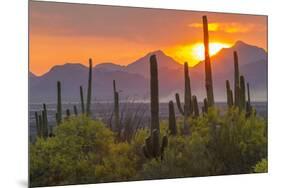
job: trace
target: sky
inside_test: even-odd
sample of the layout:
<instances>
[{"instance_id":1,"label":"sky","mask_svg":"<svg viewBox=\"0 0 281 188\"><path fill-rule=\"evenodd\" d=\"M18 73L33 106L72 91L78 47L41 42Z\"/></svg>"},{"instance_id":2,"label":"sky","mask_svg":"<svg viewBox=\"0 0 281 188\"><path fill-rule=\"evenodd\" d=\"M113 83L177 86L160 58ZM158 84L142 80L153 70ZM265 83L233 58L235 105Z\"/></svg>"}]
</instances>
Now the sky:
<instances>
[{"instance_id":1,"label":"sky","mask_svg":"<svg viewBox=\"0 0 281 188\"><path fill-rule=\"evenodd\" d=\"M122 65L126 65L131 63L150 52L158 50L162 50L166 54L172 57L180 63L188 62L190 67L196 65L203 57L203 42L202 16L207 14L209 26L210 50L212 55L218 52L221 48L230 47L238 40L264 48L267 52L267 17L263 16L234 14L212 13L207 12L175 10L140 8L94 5L30 1L29 24L29 45L30 71L37 75L41 75L49 71L53 66L68 63L79 63L88 65L88 59L92 57L94 65L106 62L110 62Z\"/></svg>"}]
</instances>

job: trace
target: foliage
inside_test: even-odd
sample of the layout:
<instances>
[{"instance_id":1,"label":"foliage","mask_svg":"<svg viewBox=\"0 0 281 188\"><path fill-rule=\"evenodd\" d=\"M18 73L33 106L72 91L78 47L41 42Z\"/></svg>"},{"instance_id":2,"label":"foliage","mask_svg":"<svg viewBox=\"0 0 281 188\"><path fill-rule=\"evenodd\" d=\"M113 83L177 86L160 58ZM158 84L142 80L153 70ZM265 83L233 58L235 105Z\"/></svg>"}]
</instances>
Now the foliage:
<instances>
[{"instance_id":1,"label":"foliage","mask_svg":"<svg viewBox=\"0 0 281 188\"><path fill-rule=\"evenodd\" d=\"M254 172L257 173L264 173L268 172L268 163L267 159L263 159L257 163L254 167Z\"/></svg>"},{"instance_id":2,"label":"foliage","mask_svg":"<svg viewBox=\"0 0 281 188\"><path fill-rule=\"evenodd\" d=\"M40 186L41 185L56 185L93 182L96 181L95 176L95 165L101 163L104 156L109 155L111 145L114 143L114 135L109 129L105 128L104 124L98 121L91 120L84 116L81 116L77 118L74 117L61 123L54 131L55 137L51 137L46 140L39 138L37 140L30 148L30 163L31 181L32 185Z\"/></svg>"},{"instance_id":3,"label":"foliage","mask_svg":"<svg viewBox=\"0 0 281 188\"><path fill-rule=\"evenodd\" d=\"M167 149L164 152L163 161L159 158L153 159L146 159L142 151L142 146L150 133L149 128L142 129L138 129L132 137L130 143L118 140L118 136L109 129L100 121L91 120L84 115L70 118L62 122L54 131L55 136L46 139L38 138L35 143L31 145L31 159L30 163L31 179L32 186L49 185L57 185L83 183L91 183L117 181L127 181L134 180L200 176L257 172L266 172L267 170L267 150L267 129L265 120L253 114L248 117L237 108L230 108L226 113L221 114L219 110L215 108L209 108L208 113L195 117L191 117L187 120L190 126L190 135L183 134L183 126L182 119L177 120L177 128L180 132L175 135L170 135L167 121L161 121L160 126L160 139L165 135L169 135L169 140Z\"/></svg>"}]
</instances>

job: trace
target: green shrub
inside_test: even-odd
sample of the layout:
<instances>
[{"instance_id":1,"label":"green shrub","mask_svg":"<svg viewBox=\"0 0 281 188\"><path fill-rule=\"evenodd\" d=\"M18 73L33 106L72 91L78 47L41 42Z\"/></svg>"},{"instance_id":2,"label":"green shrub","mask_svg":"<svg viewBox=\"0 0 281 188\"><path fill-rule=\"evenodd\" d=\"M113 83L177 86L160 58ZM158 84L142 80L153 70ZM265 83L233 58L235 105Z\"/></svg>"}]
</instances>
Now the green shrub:
<instances>
[{"instance_id":1,"label":"green shrub","mask_svg":"<svg viewBox=\"0 0 281 188\"><path fill-rule=\"evenodd\" d=\"M101 163L102 159L106 156L110 154L111 147L114 142L114 136L112 132L104 126L104 124L98 121L91 120L83 115L79 117L73 117L59 125L54 131L55 136L47 139L37 139L36 143L31 145L30 150L30 177L32 186L49 185L57 185L70 184L83 183L96 182L95 173L96 165Z\"/></svg>"},{"instance_id":2,"label":"green shrub","mask_svg":"<svg viewBox=\"0 0 281 188\"><path fill-rule=\"evenodd\" d=\"M267 173L268 171L268 163L267 159L263 159L257 163L254 167L254 172L257 173Z\"/></svg>"}]
</instances>

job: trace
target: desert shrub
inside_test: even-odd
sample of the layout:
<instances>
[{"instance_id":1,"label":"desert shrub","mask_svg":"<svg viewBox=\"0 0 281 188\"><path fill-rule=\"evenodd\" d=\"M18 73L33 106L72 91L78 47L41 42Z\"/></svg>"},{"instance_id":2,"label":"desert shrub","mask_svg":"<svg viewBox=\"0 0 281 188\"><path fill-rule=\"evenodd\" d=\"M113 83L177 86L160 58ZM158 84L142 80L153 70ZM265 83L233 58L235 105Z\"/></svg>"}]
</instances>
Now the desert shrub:
<instances>
[{"instance_id":1,"label":"desert shrub","mask_svg":"<svg viewBox=\"0 0 281 188\"><path fill-rule=\"evenodd\" d=\"M57 185L96 182L95 173L95 168L97 164L100 164L104 157L110 154L111 145L114 143L114 134L99 121L90 120L90 119L84 116L73 117L59 125L54 131L55 137L52 137L45 140L39 138L35 143L30 145L30 177L32 186L49 185Z\"/></svg>"},{"instance_id":2,"label":"desert shrub","mask_svg":"<svg viewBox=\"0 0 281 188\"><path fill-rule=\"evenodd\" d=\"M252 172L252 167L263 158L267 156L267 145L266 124L265 120L253 114L250 117L246 118L244 113L239 111L238 109L230 109L226 114L221 115L217 109L213 108L214 109L209 109L208 113L197 118L190 118L189 121L191 128L191 134L188 136L183 135L169 136L169 145L165 153L163 161L154 159L146 161L141 172L139 173L139 177L146 179L182 177L229 174L248 173Z\"/></svg>"},{"instance_id":3,"label":"desert shrub","mask_svg":"<svg viewBox=\"0 0 281 188\"><path fill-rule=\"evenodd\" d=\"M257 173L264 173L268 172L268 163L267 159L263 159L257 163L254 167L254 172Z\"/></svg>"}]
</instances>

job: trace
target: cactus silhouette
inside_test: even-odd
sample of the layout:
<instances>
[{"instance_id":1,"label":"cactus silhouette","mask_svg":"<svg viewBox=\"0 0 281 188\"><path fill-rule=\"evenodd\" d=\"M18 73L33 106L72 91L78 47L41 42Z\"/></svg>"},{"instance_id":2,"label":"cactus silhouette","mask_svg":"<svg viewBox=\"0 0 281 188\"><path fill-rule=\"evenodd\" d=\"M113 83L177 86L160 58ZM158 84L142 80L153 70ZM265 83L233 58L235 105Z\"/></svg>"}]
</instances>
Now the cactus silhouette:
<instances>
[{"instance_id":1,"label":"cactus silhouette","mask_svg":"<svg viewBox=\"0 0 281 188\"><path fill-rule=\"evenodd\" d=\"M203 113L207 113L208 111L208 103L207 98L204 98L203 103L202 111Z\"/></svg>"},{"instance_id":2,"label":"cactus silhouette","mask_svg":"<svg viewBox=\"0 0 281 188\"><path fill-rule=\"evenodd\" d=\"M192 101L193 111L193 115L194 117L198 117L199 115L199 109L197 99L198 98L194 95L193 97L192 95Z\"/></svg>"},{"instance_id":3,"label":"cactus silhouette","mask_svg":"<svg viewBox=\"0 0 281 188\"><path fill-rule=\"evenodd\" d=\"M240 90L239 95L240 103L239 103L240 109L243 109L241 110L245 109L246 105L246 96L245 91L246 93L245 87L245 83L244 76L240 76L240 87L239 92Z\"/></svg>"},{"instance_id":4,"label":"cactus silhouette","mask_svg":"<svg viewBox=\"0 0 281 188\"><path fill-rule=\"evenodd\" d=\"M150 96L151 100L150 105L151 103L151 132L155 129L159 130L159 97L158 78L157 61L155 55L151 55L150 58L150 90L151 94Z\"/></svg>"},{"instance_id":5,"label":"cactus silhouette","mask_svg":"<svg viewBox=\"0 0 281 188\"><path fill-rule=\"evenodd\" d=\"M250 96L250 92L249 83L247 83L247 95L246 110L246 116L249 117L252 112L251 100Z\"/></svg>"},{"instance_id":6,"label":"cactus silhouette","mask_svg":"<svg viewBox=\"0 0 281 188\"><path fill-rule=\"evenodd\" d=\"M41 133L40 127L41 129L40 125L41 126L39 123L39 119L38 114L39 113L35 112L35 116L36 128L37 136L40 137L40 131Z\"/></svg>"},{"instance_id":7,"label":"cactus silhouette","mask_svg":"<svg viewBox=\"0 0 281 188\"><path fill-rule=\"evenodd\" d=\"M228 107L231 108L233 105L233 98L232 89L231 91L229 80L226 80L226 86L227 100Z\"/></svg>"},{"instance_id":8,"label":"cactus silhouette","mask_svg":"<svg viewBox=\"0 0 281 188\"><path fill-rule=\"evenodd\" d=\"M78 115L78 113L76 105L73 106L74 113L77 117Z\"/></svg>"},{"instance_id":9,"label":"cactus silhouette","mask_svg":"<svg viewBox=\"0 0 281 188\"><path fill-rule=\"evenodd\" d=\"M169 130L171 135L176 135L177 133L176 119L175 114L173 101L170 101L169 104Z\"/></svg>"},{"instance_id":10,"label":"cactus silhouette","mask_svg":"<svg viewBox=\"0 0 281 188\"><path fill-rule=\"evenodd\" d=\"M66 109L66 119L69 119L71 114L70 115L70 110L68 109Z\"/></svg>"},{"instance_id":11,"label":"cactus silhouette","mask_svg":"<svg viewBox=\"0 0 281 188\"><path fill-rule=\"evenodd\" d=\"M86 112L87 116L90 116L91 114L91 100L92 84L92 60L90 57L89 62L89 69L88 84L87 99Z\"/></svg>"},{"instance_id":12,"label":"cactus silhouette","mask_svg":"<svg viewBox=\"0 0 281 188\"><path fill-rule=\"evenodd\" d=\"M240 86L239 75L239 71L238 56L236 51L235 50L233 54L234 56L234 103L236 107L239 107L239 100L240 102L239 97L240 89L239 84Z\"/></svg>"},{"instance_id":13,"label":"cactus silhouette","mask_svg":"<svg viewBox=\"0 0 281 188\"><path fill-rule=\"evenodd\" d=\"M43 119L43 131L42 129L43 133L43 137L45 138L48 137L48 122L47 113L47 109L46 104L43 104L42 119L43 117L42 121Z\"/></svg>"},{"instance_id":14,"label":"cactus silhouette","mask_svg":"<svg viewBox=\"0 0 281 188\"><path fill-rule=\"evenodd\" d=\"M164 151L168 145L168 138L167 136L163 136L162 141L160 146L160 139L159 130L155 129L151 132L153 133L147 138L146 137L145 143L142 147L143 153L146 158L151 159L149 158L154 158L158 159L160 156L162 161L163 157Z\"/></svg>"},{"instance_id":15,"label":"cactus silhouette","mask_svg":"<svg viewBox=\"0 0 281 188\"><path fill-rule=\"evenodd\" d=\"M119 110L119 94L116 90L116 83L114 79L113 82L113 88L114 104L114 119L115 127L116 131L120 132L121 131L120 129L120 125Z\"/></svg>"},{"instance_id":16,"label":"cactus silhouette","mask_svg":"<svg viewBox=\"0 0 281 188\"><path fill-rule=\"evenodd\" d=\"M84 100L83 88L84 87L80 86L80 95L81 109L83 115L85 113Z\"/></svg>"},{"instance_id":17,"label":"cactus silhouette","mask_svg":"<svg viewBox=\"0 0 281 188\"><path fill-rule=\"evenodd\" d=\"M213 84L212 77L212 73L210 57L209 52L209 40L208 27L208 23L207 16L203 16L203 27L204 39L205 63L205 85L207 94L207 98L208 106L213 106L214 104Z\"/></svg>"},{"instance_id":18,"label":"cactus silhouette","mask_svg":"<svg viewBox=\"0 0 281 188\"><path fill-rule=\"evenodd\" d=\"M57 116L56 114L57 125L59 125L61 123L62 119L62 110L61 95L61 84L59 80L57 83Z\"/></svg>"},{"instance_id":19,"label":"cactus silhouette","mask_svg":"<svg viewBox=\"0 0 281 188\"><path fill-rule=\"evenodd\" d=\"M187 62L185 62L184 65L184 81L185 85L184 94L184 107L182 108L180 100L180 97L178 93L175 94L176 101L179 112L183 115L184 131L185 134L189 134L189 126L187 121L188 117L192 114L192 107L191 90L190 79L189 74L189 70Z\"/></svg>"}]
</instances>

